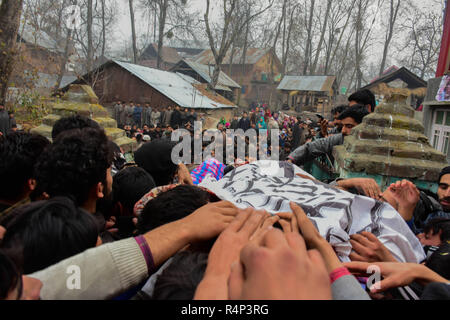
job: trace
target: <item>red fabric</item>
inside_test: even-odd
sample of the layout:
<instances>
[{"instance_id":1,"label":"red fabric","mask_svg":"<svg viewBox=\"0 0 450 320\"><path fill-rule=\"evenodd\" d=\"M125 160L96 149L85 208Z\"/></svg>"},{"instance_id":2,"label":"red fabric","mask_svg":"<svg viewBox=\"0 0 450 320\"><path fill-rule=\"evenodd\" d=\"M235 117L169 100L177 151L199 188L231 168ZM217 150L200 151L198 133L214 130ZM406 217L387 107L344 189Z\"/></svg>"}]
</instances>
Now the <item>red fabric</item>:
<instances>
[{"instance_id":1,"label":"red fabric","mask_svg":"<svg viewBox=\"0 0 450 320\"><path fill-rule=\"evenodd\" d=\"M343 267L335 270L330 274L330 280L332 284L340 278L344 276L351 275L351 274L347 268Z\"/></svg>"},{"instance_id":2,"label":"red fabric","mask_svg":"<svg viewBox=\"0 0 450 320\"><path fill-rule=\"evenodd\" d=\"M449 55L450 49L450 2L447 1L446 9L444 27L443 31L444 30L442 38L441 48L438 65L436 76L436 77L440 77L444 75L446 71L450 71L449 70L445 70Z\"/></svg>"}]
</instances>

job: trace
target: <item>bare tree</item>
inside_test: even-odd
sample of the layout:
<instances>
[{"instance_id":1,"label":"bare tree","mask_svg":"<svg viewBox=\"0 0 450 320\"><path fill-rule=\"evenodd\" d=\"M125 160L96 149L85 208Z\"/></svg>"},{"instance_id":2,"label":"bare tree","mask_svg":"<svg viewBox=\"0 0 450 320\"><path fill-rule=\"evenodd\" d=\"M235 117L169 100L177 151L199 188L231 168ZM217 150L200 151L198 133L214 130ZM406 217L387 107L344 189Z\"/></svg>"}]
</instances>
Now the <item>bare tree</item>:
<instances>
[{"instance_id":1,"label":"bare tree","mask_svg":"<svg viewBox=\"0 0 450 320\"><path fill-rule=\"evenodd\" d=\"M314 63L312 64L310 73L313 75L315 74L317 66L321 52L324 39L327 27L328 19L332 4L332 0L327 0L327 4L325 14L323 26L320 35L321 33L320 38L317 49L315 55Z\"/></svg>"},{"instance_id":2,"label":"bare tree","mask_svg":"<svg viewBox=\"0 0 450 320\"><path fill-rule=\"evenodd\" d=\"M0 103L5 104L6 97L9 79L12 73L17 51L16 42L19 28L23 2L22 0L3 0L0 6L0 45L2 48L3 54L0 55Z\"/></svg>"},{"instance_id":3,"label":"bare tree","mask_svg":"<svg viewBox=\"0 0 450 320\"><path fill-rule=\"evenodd\" d=\"M133 52L134 59L133 61L136 65L137 61L137 54L136 37L135 18L134 13L133 0L129 0L129 6L131 22L132 30L132 34ZM159 64L158 67L159 69Z\"/></svg>"},{"instance_id":4,"label":"bare tree","mask_svg":"<svg viewBox=\"0 0 450 320\"><path fill-rule=\"evenodd\" d=\"M420 10L413 2L408 3L408 10L407 19L403 25L407 31L407 35L398 52L409 52L409 54L400 60L402 63L412 71L418 73L420 77L426 79L433 78L436 71L436 67L439 57L443 28L443 9L441 1L434 0L433 3L434 10L427 12Z\"/></svg>"},{"instance_id":5,"label":"bare tree","mask_svg":"<svg viewBox=\"0 0 450 320\"><path fill-rule=\"evenodd\" d=\"M102 46L101 57L103 58L105 57L106 47L106 12L105 0L101 0L102 11L101 15L102 25Z\"/></svg>"},{"instance_id":6,"label":"bare tree","mask_svg":"<svg viewBox=\"0 0 450 320\"><path fill-rule=\"evenodd\" d=\"M197 35L199 31L194 31L196 23L197 25L199 20L195 21L196 12L192 13L188 11L189 5L188 0L140 0L140 8L143 9L143 15L148 19L154 18L153 42L155 42L156 36L156 29L158 29L157 43L158 47L157 60L157 67L160 68L162 61L162 52L164 45L166 39L171 39L176 37L179 40L186 40L187 36L193 38L194 42L198 42ZM145 47L149 45L148 40L151 38L147 36L147 43L143 46Z\"/></svg>"},{"instance_id":7,"label":"bare tree","mask_svg":"<svg viewBox=\"0 0 450 320\"><path fill-rule=\"evenodd\" d=\"M204 16L207 37L215 60L215 66L211 83L209 88L214 89L217 85L221 69L221 66L228 51L238 35L242 33L249 23L258 16L262 14L272 6L274 1L270 0L267 6L261 6L260 2L255 3L256 11L252 14L241 17L237 11L237 8L240 0L222 0L223 16L223 25L218 28L219 29L220 39L216 40L213 34L209 17L211 4L210 0L207 0L207 7ZM235 23L235 27L231 29L233 19L238 22L241 18L241 24ZM217 46L217 42L220 42L220 47Z\"/></svg>"},{"instance_id":8,"label":"bare tree","mask_svg":"<svg viewBox=\"0 0 450 320\"><path fill-rule=\"evenodd\" d=\"M93 0L88 0L87 5L87 32L88 36L87 55L87 65L86 63L87 69L87 73L91 71L93 67L94 55L93 32Z\"/></svg>"},{"instance_id":9,"label":"bare tree","mask_svg":"<svg viewBox=\"0 0 450 320\"><path fill-rule=\"evenodd\" d=\"M352 14L352 9L357 0L352 0L348 2L344 1L337 2L337 6L332 8L331 21L329 28L329 39L327 45L327 51L325 61L325 67L324 74L328 74L329 69L331 64L335 61L336 56L338 52L341 48L342 41L345 39L344 34L347 38L346 45L344 51L345 56L349 49L349 40L352 36L353 32L347 33L348 27L351 26L350 21ZM346 15L346 19L344 25L339 24ZM338 34L339 38L335 41Z\"/></svg>"},{"instance_id":10,"label":"bare tree","mask_svg":"<svg viewBox=\"0 0 450 320\"><path fill-rule=\"evenodd\" d=\"M357 6L355 20L355 48L354 46L355 54L355 71L350 82L351 85L355 79L355 83L354 87L355 91L361 88L363 79L362 63L366 52L368 48L368 43L372 36L373 30L381 5L384 0L378 0L375 5L372 0L358 0L356 4ZM370 22L370 17L373 20Z\"/></svg>"},{"instance_id":11,"label":"bare tree","mask_svg":"<svg viewBox=\"0 0 450 320\"><path fill-rule=\"evenodd\" d=\"M303 73L304 74L306 74L311 60L312 58L312 40L313 32L312 34L313 21L315 5L315 0L311 0L311 7L309 11L309 19L306 19L308 13L305 9L305 21L309 21L307 27L306 25L307 35L305 54Z\"/></svg>"},{"instance_id":12,"label":"bare tree","mask_svg":"<svg viewBox=\"0 0 450 320\"><path fill-rule=\"evenodd\" d=\"M390 10L389 19L387 26L387 29L385 37L384 47L383 54L380 67L379 76L381 76L385 70L386 61L389 51L393 35L394 35L396 23L399 11L401 7L401 0L390 0L389 2L390 6Z\"/></svg>"}]
</instances>

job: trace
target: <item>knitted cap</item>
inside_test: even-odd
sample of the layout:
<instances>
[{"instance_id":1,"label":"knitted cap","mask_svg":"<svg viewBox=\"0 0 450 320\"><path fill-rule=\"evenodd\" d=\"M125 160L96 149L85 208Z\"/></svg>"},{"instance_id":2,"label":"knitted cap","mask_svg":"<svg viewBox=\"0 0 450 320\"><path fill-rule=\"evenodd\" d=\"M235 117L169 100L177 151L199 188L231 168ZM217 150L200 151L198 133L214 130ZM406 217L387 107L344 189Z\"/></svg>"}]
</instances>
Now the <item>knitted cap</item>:
<instances>
[{"instance_id":1,"label":"knitted cap","mask_svg":"<svg viewBox=\"0 0 450 320\"><path fill-rule=\"evenodd\" d=\"M439 177L439 181L438 182L440 183L443 176L448 175L446 174L450 174L450 166L445 168L444 168L441 173Z\"/></svg>"}]
</instances>

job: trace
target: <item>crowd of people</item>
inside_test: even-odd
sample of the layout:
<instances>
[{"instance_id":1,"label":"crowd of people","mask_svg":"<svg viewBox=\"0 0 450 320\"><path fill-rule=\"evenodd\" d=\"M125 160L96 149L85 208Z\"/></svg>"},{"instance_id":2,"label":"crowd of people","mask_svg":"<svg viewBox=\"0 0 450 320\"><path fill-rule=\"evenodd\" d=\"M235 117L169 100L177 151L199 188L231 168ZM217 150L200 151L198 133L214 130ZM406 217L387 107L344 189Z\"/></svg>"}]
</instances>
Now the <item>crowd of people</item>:
<instances>
[{"instance_id":1,"label":"crowd of people","mask_svg":"<svg viewBox=\"0 0 450 320\"><path fill-rule=\"evenodd\" d=\"M400 181L383 192L373 179L339 179L328 184L316 181L305 173L290 178L290 185L315 198L330 197L330 192L322 194L319 187L362 196L377 208L390 205L403 224L400 228L421 247L416 256L426 257L424 261L398 260L398 252L390 251L375 230L348 235L351 248L346 261L339 258L327 235L320 234L299 198L288 198L290 211L273 214L219 198L218 194L200 184L208 177L221 181L258 159L238 159L232 164L221 163L212 156L190 172L184 163L173 163L171 156L175 143L163 137L166 133L199 119L193 110L183 116L178 107L151 111L149 106L131 108L132 102L125 106L118 102L115 115L120 126L136 136L140 127L149 140L134 153L134 163L126 163L120 148L108 139L103 129L93 120L76 115L60 119L53 127L53 143L41 136L23 132L9 132L0 136L0 299L23 299L206 300L301 300L450 299L450 167L442 171L437 195L422 191L409 181ZM227 121L223 118L216 129L236 128L265 130L278 127L285 157L278 162L288 173L316 157L327 156L376 106L366 91L350 97L349 104L333 109L334 121L301 119L258 109ZM376 266L381 273L379 282L368 284L370 266ZM254 192L255 198L263 191L249 188L242 193ZM357 213L362 217L377 214L370 211ZM76 281L77 267L83 281ZM393 234L392 238L405 236Z\"/></svg>"},{"instance_id":2,"label":"crowd of people","mask_svg":"<svg viewBox=\"0 0 450 320\"><path fill-rule=\"evenodd\" d=\"M221 118L215 129L223 133L225 139L228 130L241 130L245 133L253 129L259 137L260 130L267 130L269 136L274 129L279 130L280 160L284 158L299 147L316 140L324 138L341 131L341 122L338 118L347 107L346 105L336 107L332 110L333 120L329 122L319 115L308 117L291 116L279 111L273 112L265 106L257 106L249 111L245 111L240 114L235 114L232 119ZM136 140L138 149L144 144L158 139L171 140L173 132L178 129L184 129L190 132L192 139L195 135L194 126L196 121L201 121L203 130L203 134L207 131L204 127L205 121L205 114L198 114L194 109L182 111L180 107L152 108L147 104L143 107L132 102L125 104L119 101L113 107L113 116L117 122L119 127L125 130L127 137ZM267 157L271 155L271 146L272 140L268 139ZM246 159L248 163L248 149Z\"/></svg>"}]
</instances>

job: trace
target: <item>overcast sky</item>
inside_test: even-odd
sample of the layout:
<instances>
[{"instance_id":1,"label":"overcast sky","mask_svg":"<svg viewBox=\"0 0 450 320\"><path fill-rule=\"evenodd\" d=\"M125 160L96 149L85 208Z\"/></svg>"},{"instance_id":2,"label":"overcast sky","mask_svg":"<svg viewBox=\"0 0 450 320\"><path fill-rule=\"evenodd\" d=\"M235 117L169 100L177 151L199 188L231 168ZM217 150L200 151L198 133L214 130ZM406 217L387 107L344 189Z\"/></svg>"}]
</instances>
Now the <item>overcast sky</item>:
<instances>
[{"instance_id":1,"label":"overcast sky","mask_svg":"<svg viewBox=\"0 0 450 320\"><path fill-rule=\"evenodd\" d=\"M122 46L126 41L131 42L131 27L129 9L129 0L117 0L119 5L119 12L120 16L117 31L115 37ZM149 22L147 19L143 19L140 12L135 12L136 20L136 26L138 35L147 31L149 26ZM193 10L200 10L201 14L205 13L206 7L206 0L187 0ZM439 9L433 6L432 1L428 0L413 0L419 8L425 11L434 10ZM216 1L212 1L211 20L212 20L219 15L219 7L213 5L218 3ZM381 50L377 45L372 52L372 57L375 59L382 55L382 47ZM377 24L384 29L385 27L381 25L381 21ZM384 36L383 32L379 32L380 36ZM318 0L322 2L327 0ZM377 52L379 48L379 52Z\"/></svg>"}]
</instances>

